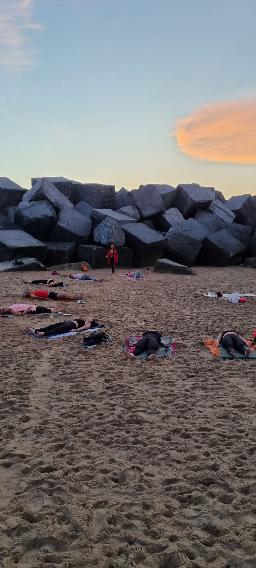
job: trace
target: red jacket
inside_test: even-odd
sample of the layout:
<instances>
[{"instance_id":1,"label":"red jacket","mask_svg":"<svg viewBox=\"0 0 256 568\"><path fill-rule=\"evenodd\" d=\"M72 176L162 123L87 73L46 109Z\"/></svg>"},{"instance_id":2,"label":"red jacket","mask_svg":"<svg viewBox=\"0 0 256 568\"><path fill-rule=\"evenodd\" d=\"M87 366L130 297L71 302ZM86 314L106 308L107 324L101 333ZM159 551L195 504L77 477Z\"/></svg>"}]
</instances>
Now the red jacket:
<instances>
[{"instance_id":1,"label":"red jacket","mask_svg":"<svg viewBox=\"0 0 256 568\"><path fill-rule=\"evenodd\" d=\"M115 247L113 251L112 252L111 248L107 251L106 258L107 260L110 265L110 263L114 255L114 264L117 265L118 263L118 253Z\"/></svg>"}]
</instances>

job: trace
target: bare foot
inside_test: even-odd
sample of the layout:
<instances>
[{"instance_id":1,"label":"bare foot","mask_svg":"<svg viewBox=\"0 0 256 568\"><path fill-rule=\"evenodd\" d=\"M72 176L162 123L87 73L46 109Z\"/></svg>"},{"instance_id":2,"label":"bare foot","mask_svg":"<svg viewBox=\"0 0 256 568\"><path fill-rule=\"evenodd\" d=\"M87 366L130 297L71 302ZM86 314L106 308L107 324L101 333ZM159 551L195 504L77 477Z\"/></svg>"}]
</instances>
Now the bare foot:
<instances>
[{"instance_id":1,"label":"bare foot","mask_svg":"<svg viewBox=\"0 0 256 568\"><path fill-rule=\"evenodd\" d=\"M156 358L156 354L153 353L149 355L147 359L150 360L155 360Z\"/></svg>"},{"instance_id":2,"label":"bare foot","mask_svg":"<svg viewBox=\"0 0 256 568\"><path fill-rule=\"evenodd\" d=\"M125 353L126 358L134 359L135 357L134 353L128 352Z\"/></svg>"}]
</instances>

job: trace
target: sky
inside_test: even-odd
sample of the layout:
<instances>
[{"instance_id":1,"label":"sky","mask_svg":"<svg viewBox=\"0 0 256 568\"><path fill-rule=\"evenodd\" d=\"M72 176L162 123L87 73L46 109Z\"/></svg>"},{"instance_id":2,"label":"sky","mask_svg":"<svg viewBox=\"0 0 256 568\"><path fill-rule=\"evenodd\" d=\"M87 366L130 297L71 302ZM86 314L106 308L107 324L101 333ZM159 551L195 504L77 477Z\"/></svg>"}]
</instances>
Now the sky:
<instances>
[{"instance_id":1,"label":"sky","mask_svg":"<svg viewBox=\"0 0 256 568\"><path fill-rule=\"evenodd\" d=\"M0 176L9 177L24 187L30 188L30 178L41 176L62 176L85 182L113 183L118 190L122 186L132 189L146 183L165 183L173 185L195 182L222 190L225 196L247 193L256 194L256 0L146 0L0 0Z\"/></svg>"}]
</instances>

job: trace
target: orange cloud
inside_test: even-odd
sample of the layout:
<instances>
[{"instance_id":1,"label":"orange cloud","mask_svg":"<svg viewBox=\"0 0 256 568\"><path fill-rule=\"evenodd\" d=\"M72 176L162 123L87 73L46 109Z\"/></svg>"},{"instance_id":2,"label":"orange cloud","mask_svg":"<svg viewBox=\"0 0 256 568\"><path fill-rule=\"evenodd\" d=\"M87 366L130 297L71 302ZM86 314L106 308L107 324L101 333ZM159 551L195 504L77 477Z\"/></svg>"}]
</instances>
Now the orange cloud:
<instances>
[{"instance_id":1,"label":"orange cloud","mask_svg":"<svg viewBox=\"0 0 256 568\"><path fill-rule=\"evenodd\" d=\"M256 98L234 101L230 101L205 105L179 121L176 126L176 137L178 145L182 152L193 157L205 160L217 162L224 162L244 164L256 164Z\"/></svg>"}]
</instances>

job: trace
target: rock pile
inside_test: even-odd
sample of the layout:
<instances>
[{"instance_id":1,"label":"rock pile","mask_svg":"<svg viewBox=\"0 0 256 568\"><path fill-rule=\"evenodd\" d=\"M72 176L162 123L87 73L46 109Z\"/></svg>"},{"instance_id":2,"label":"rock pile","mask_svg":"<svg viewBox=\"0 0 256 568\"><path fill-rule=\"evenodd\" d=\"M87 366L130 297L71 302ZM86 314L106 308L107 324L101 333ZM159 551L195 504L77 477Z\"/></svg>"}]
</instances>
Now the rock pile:
<instances>
[{"instance_id":1,"label":"rock pile","mask_svg":"<svg viewBox=\"0 0 256 568\"><path fill-rule=\"evenodd\" d=\"M248 265L245 259L256 256L256 196L246 195L230 197L227 201L221 193L212 187L203 187L197 184L181 184L177 186L149 184L130 191L123 188L116 192L113 185L81 183L61 178L36 178L32 180L32 187L28 192L7 178L0 178L0 263L28 257L37 259L47 266L83 260L90 262L93 267L105 266L106 247L113 241L119 248L119 266L131 266L140 267L152 265L157 261L156 269L184 273L185 267L178 268L177 263L190 267L196 264L224 266L243 262Z\"/></svg>"}]
</instances>

